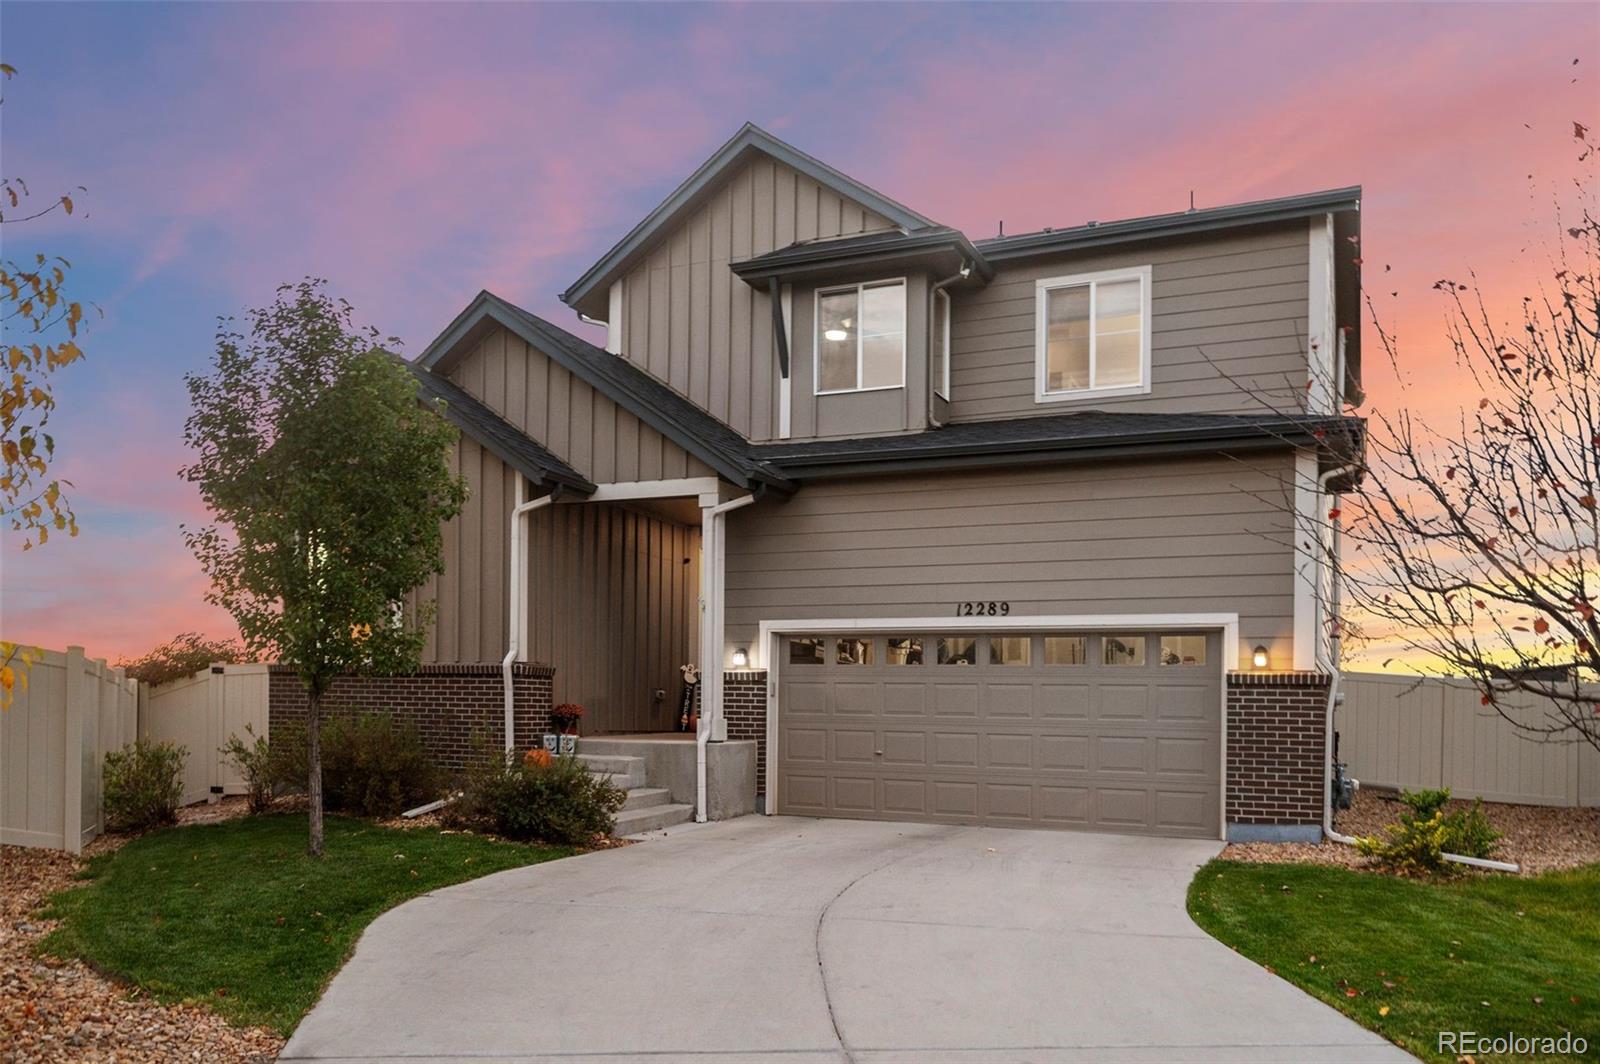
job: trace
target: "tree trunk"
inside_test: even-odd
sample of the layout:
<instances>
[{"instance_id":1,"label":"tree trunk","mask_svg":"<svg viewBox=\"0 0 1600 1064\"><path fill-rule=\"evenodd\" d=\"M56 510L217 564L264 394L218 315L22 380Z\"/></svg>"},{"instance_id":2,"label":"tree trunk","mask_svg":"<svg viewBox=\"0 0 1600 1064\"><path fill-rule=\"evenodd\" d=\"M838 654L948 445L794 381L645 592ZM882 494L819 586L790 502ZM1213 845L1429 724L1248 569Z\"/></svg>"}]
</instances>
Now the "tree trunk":
<instances>
[{"instance_id":1,"label":"tree trunk","mask_svg":"<svg viewBox=\"0 0 1600 1064\"><path fill-rule=\"evenodd\" d=\"M309 820L309 836L308 853L314 857L322 857L324 848L323 797L322 774L320 751L320 708L322 692L312 687L308 692L307 733Z\"/></svg>"}]
</instances>

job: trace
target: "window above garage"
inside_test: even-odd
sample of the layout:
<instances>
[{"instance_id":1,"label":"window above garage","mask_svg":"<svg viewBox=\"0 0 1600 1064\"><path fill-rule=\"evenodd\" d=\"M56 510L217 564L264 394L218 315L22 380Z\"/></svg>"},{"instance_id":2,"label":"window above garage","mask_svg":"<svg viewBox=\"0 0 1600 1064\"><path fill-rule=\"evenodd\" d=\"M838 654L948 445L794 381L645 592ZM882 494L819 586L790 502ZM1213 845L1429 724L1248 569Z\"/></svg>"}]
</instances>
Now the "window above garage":
<instances>
[{"instance_id":1,"label":"window above garage","mask_svg":"<svg viewBox=\"0 0 1600 1064\"><path fill-rule=\"evenodd\" d=\"M905 382L906 346L906 284L903 278L817 290L815 331L816 345L815 394L820 395L902 388Z\"/></svg>"},{"instance_id":2,"label":"window above garage","mask_svg":"<svg viewBox=\"0 0 1600 1064\"><path fill-rule=\"evenodd\" d=\"M1151 267L1145 267L1042 279L1036 282L1036 401L1042 403L1150 392Z\"/></svg>"}]
</instances>

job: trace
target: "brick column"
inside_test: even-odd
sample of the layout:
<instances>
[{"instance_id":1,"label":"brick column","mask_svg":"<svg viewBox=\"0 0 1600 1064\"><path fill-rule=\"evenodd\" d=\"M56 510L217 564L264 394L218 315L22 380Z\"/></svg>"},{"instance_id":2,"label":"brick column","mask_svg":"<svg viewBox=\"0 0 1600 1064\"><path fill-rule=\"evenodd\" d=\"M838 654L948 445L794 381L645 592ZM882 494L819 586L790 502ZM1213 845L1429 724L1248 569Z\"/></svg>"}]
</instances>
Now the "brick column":
<instances>
[{"instance_id":1,"label":"brick column","mask_svg":"<svg viewBox=\"0 0 1600 1064\"><path fill-rule=\"evenodd\" d=\"M1225 805L1228 838L1233 841L1317 841L1321 836L1326 764L1326 706L1330 677L1320 672L1232 673L1227 675L1227 792Z\"/></svg>"},{"instance_id":2,"label":"brick column","mask_svg":"<svg viewBox=\"0 0 1600 1064\"><path fill-rule=\"evenodd\" d=\"M464 768L479 744L486 741L499 749L504 743L503 679L498 663L447 663L423 665L413 674L386 676L344 676L335 681L324 701L325 716L382 713L415 726L426 747L440 766L452 771ZM548 729L554 669L546 664L518 663L513 665L514 743L519 750L537 745L540 735ZM275 664L269 669L268 735L294 723L304 724L307 710L306 690L291 668Z\"/></svg>"},{"instance_id":3,"label":"brick column","mask_svg":"<svg viewBox=\"0 0 1600 1064\"><path fill-rule=\"evenodd\" d=\"M723 707L728 740L754 740L757 744L757 794L764 794L766 789L766 773L767 674L765 670L753 669L724 672Z\"/></svg>"}]
</instances>

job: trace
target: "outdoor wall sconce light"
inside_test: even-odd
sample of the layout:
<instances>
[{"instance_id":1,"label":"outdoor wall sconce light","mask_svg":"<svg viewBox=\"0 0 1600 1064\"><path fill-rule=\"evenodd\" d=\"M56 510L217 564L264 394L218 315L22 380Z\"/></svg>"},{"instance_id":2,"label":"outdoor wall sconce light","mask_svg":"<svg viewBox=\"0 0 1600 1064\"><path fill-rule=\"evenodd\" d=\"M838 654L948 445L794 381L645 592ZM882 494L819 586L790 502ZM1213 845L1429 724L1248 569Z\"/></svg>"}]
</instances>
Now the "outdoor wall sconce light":
<instances>
[{"instance_id":1,"label":"outdoor wall sconce light","mask_svg":"<svg viewBox=\"0 0 1600 1064\"><path fill-rule=\"evenodd\" d=\"M732 663L735 668L743 668L747 666L748 662L748 653L746 648L741 647L734 650L732 656Z\"/></svg>"},{"instance_id":2,"label":"outdoor wall sconce light","mask_svg":"<svg viewBox=\"0 0 1600 1064\"><path fill-rule=\"evenodd\" d=\"M1263 645L1258 645L1253 648L1252 660L1253 666L1258 669L1265 669L1268 665L1268 653L1267 648Z\"/></svg>"}]
</instances>

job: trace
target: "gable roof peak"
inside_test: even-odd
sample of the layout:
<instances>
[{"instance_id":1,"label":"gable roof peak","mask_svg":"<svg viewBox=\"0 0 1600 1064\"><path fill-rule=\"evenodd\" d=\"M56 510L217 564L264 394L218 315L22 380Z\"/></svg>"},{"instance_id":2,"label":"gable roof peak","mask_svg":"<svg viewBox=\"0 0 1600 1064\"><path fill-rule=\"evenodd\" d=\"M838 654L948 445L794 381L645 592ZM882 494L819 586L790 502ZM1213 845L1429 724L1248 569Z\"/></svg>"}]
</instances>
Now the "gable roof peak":
<instances>
[{"instance_id":1,"label":"gable roof peak","mask_svg":"<svg viewBox=\"0 0 1600 1064\"><path fill-rule=\"evenodd\" d=\"M746 121L738 131L560 296L561 300L581 313L601 309L584 301L596 301L616 275L629 265L684 211L694 205L726 176L758 151L883 216L907 232L939 225L935 221L890 198L781 139L752 122Z\"/></svg>"}]
</instances>

